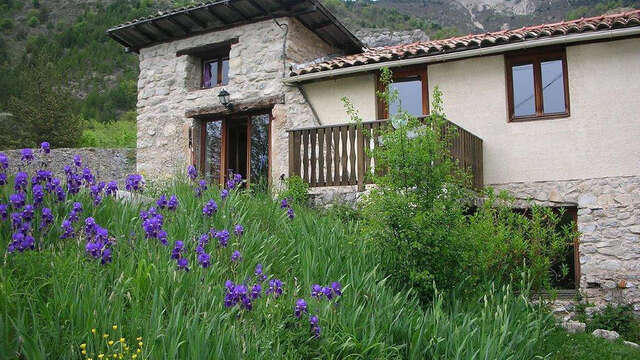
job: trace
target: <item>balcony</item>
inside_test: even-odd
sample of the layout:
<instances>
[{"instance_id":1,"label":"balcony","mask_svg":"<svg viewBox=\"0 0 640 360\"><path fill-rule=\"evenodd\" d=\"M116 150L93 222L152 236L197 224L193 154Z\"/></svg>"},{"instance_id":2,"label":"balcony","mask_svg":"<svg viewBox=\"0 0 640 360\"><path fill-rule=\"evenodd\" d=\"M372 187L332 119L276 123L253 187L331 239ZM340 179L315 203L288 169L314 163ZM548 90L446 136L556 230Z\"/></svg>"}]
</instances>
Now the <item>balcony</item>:
<instances>
[{"instance_id":1,"label":"balcony","mask_svg":"<svg viewBox=\"0 0 640 360\"><path fill-rule=\"evenodd\" d=\"M359 192L363 190L366 183L370 182L367 174L372 174L376 168L376 161L368 156L368 150L373 150L380 143L377 138L378 130L387 124L387 120L362 122L362 127L360 131L354 123L302 128L289 130L289 176L299 176L312 187L342 186L357 185ZM454 123L449 122L449 126L445 127L446 131L456 130L457 134L450 144L450 155L461 167L468 170L471 175L473 188L480 190L483 186L483 169L482 140Z\"/></svg>"}]
</instances>

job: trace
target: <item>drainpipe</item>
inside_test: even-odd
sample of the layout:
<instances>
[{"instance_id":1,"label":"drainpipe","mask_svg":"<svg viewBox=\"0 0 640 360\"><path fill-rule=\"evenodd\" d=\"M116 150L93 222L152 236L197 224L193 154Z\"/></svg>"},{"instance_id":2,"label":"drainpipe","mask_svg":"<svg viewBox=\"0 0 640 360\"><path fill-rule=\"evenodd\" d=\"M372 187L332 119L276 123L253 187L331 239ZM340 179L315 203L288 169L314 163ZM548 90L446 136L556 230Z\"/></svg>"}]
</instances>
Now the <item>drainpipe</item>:
<instances>
[{"instance_id":1,"label":"drainpipe","mask_svg":"<svg viewBox=\"0 0 640 360\"><path fill-rule=\"evenodd\" d=\"M286 53L286 49L287 39L289 29L288 25L284 23L279 23L274 17L275 24L284 30L284 35L282 53L283 70L282 74L282 78L285 79L287 71L286 59L287 59ZM316 125L322 126L318 115L315 109L309 100L308 97L301 84L296 83L294 86L297 88L302 95L304 100L310 108L312 112ZM285 85L291 86L293 85L285 83Z\"/></svg>"}]
</instances>

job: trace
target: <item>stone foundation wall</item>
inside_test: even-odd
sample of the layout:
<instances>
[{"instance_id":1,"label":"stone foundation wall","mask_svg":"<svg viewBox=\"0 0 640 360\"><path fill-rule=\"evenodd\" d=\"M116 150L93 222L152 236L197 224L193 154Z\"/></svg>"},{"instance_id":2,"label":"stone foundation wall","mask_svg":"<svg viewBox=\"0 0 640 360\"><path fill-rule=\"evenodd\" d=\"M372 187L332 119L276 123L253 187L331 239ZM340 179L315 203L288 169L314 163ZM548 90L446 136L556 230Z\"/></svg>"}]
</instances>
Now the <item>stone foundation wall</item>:
<instances>
[{"instance_id":1,"label":"stone foundation wall","mask_svg":"<svg viewBox=\"0 0 640 360\"><path fill-rule=\"evenodd\" d=\"M33 149L35 160L27 167L23 169L21 158L21 150L9 150L1 151L9 158L9 163L8 174L13 175L19 171L25 171L31 174L38 169L40 169L40 163L45 160L48 164L48 169L52 171L54 175L64 181L65 177L64 172L64 165L73 165L73 156L78 155L81 157L83 165L90 168L98 181L107 181L116 180L122 185L127 175L135 173L136 169L136 149L123 148L115 149L85 148L53 148L48 156L41 155L38 149Z\"/></svg>"},{"instance_id":2,"label":"stone foundation wall","mask_svg":"<svg viewBox=\"0 0 640 360\"><path fill-rule=\"evenodd\" d=\"M496 190L507 190L521 200L530 199L543 206L578 206L578 229L581 233L579 248L580 262L580 291L587 301L594 303L612 302L633 304L635 312L640 310L640 176L628 176L578 180L517 183L493 185Z\"/></svg>"}]
</instances>

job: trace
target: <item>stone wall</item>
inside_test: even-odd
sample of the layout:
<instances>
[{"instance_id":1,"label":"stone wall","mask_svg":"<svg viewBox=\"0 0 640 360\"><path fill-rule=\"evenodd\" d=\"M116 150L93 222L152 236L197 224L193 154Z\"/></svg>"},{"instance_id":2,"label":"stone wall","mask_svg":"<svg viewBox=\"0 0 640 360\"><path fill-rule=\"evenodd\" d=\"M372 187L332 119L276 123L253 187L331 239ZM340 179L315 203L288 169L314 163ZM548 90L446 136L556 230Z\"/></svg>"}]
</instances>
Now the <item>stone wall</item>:
<instances>
[{"instance_id":1,"label":"stone wall","mask_svg":"<svg viewBox=\"0 0 640 360\"><path fill-rule=\"evenodd\" d=\"M276 99L263 106L264 111L271 109L272 116L271 131L271 177L276 180L281 174L288 175L288 141L286 129L316 124L312 112L297 88L285 86L282 82L285 70L283 64L283 47L285 40L285 31L272 20L267 20L200 35L142 49L140 53L140 74L138 84L138 144L137 170L152 177L158 177L182 171L192 162L199 164L200 148L200 121L186 116L206 114L209 119L224 118L230 112L220 106L217 95L223 88L229 92L236 112L253 110L250 105L265 99ZM229 84L208 89L193 89L194 67L199 63L190 55L176 56L177 51L199 46L227 41L236 38L238 43L232 44L229 56ZM282 18L277 21L288 26L286 42L286 64L308 60L337 51L325 43L294 19Z\"/></svg>"},{"instance_id":2,"label":"stone wall","mask_svg":"<svg viewBox=\"0 0 640 360\"><path fill-rule=\"evenodd\" d=\"M38 149L32 149L36 158L26 169L22 167L21 154L21 150L9 150L1 151L9 158L9 165L8 174L12 175L19 171L26 171L31 175L35 170L40 169L40 164L43 160L48 162L48 168L53 172L54 176L64 180L64 165L73 165L73 156L80 155L83 165L90 168L98 181L108 181L115 180L123 185L126 176L135 172L136 156L136 150L127 148L117 149L81 148L57 148L51 150L50 154L45 156L40 153Z\"/></svg>"},{"instance_id":3,"label":"stone wall","mask_svg":"<svg viewBox=\"0 0 640 360\"><path fill-rule=\"evenodd\" d=\"M640 176L628 176L578 180L517 183L493 185L496 190L506 190L521 199L530 199L539 204L546 206L578 206L578 229L581 233L579 248L580 260L580 291L585 297L587 301L597 303L609 302L634 304L634 311L640 311Z\"/></svg>"}]
</instances>

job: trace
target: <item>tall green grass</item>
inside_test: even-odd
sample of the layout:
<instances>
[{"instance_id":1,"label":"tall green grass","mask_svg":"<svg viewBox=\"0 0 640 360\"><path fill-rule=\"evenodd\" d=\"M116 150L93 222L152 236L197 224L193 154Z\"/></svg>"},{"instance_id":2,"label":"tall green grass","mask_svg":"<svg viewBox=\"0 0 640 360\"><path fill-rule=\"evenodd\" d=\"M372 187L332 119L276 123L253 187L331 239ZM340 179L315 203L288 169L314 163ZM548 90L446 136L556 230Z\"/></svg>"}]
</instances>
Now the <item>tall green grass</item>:
<instances>
[{"instance_id":1,"label":"tall green grass","mask_svg":"<svg viewBox=\"0 0 640 360\"><path fill-rule=\"evenodd\" d=\"M476 299L458 299L454 294L437 296L428 308L422 309L411 291L396 293L378 271L376 257L358 237L358 224L303 208L296 208L296 217L291 221L270 195L263 193L235 192L226 200L219 199L219 189L210 189L197 199L188 183L177 181L153 192L177 195L181 203L175 213L165 211L165 228L169 235L170 246L164 247L156 240L145 240L138 213L150 205L105 198L101 206L93 207L89 195L82 194L73 199L84 204L83 218L90 215L116 239L112 264L103 265L85 256L83 239L59 239L61 221L71 208L72 200L60 205L49 204L57 215L54 229L40 242L40 250L11 254L5 253L11 233L8 222L0 223L0 252L4 254L0 268L0 358L55 359L96 359L97 350L107 348L101 333L110 333L110 339L125 337L130 344L138 335L144 338L142 359L309 359L529 359L535 356L542 339L551 327L547 314L505 288L491 289ZM283 279L285 292L280 298L264 297L255 301L253 311L224 308L225 279L240 282L252 277L257 263L263 263L265 274ZM231 230L237 222L245 227L245 236L232 238L227 249L218 249L212 240L207 247L212 256L212 266L204 270L197 263L194 251L198 236L211 228ZM339 280L343 285L343 294L335 305L310 298L310 288L313 283L327 284ZM311 313L319 317L323 335L318 339L312 338L307 319L298 320L292 315L296 298L306 298ZM185 240L191 271L179 271L170 255L174 240ZM217 201L220 210L211 219L202 215L202 205L211 198ZM244 259L237 265L230 261L231 251L240 250ZM88 356L81 356L79 346L87 343ZM0 202L6 202L9 193L5 186Z\"/></svg>"}]
</instances>

